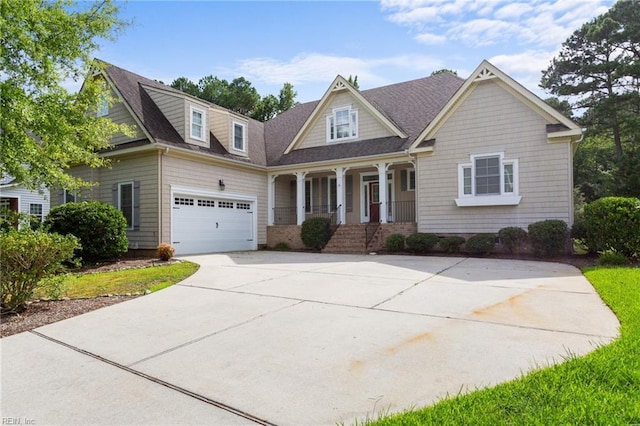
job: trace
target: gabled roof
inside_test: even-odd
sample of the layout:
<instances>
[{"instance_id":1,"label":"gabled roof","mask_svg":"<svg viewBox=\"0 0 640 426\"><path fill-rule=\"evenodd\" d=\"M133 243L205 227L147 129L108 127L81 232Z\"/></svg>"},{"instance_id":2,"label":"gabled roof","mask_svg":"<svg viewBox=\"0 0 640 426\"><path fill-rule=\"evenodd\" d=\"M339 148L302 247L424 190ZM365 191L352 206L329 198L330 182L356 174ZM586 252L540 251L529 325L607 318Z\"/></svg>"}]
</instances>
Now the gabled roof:
<instances>
[{"instance_id":1,"label":"gabled roof","mask_svg":"<svg viewBox=\"0 0 640 426\"><path fill-rule=\"evenodd\" d=\"M354 90L373 108L385 116L387 120L403 132L404 136L398 136L367 141L349 142L318 147L286 151L305 124L310 122L313 113L323 109L319 106L322 100L301 104L265 123L265 136L267 152L267 161L270 166L331 160L337 158L359 157L378 154L401 152L408 148L424 128L438 114L448 101L463 84L464 80L452 74L444 73L423 78L362 91ZM332 85L326 93L330 93ZM348 157L335 157L341 155Z\"/></svg>"},{"instance_id":2,"label":"gabled roof","mask_svg":"<svg viewBox=\"0 0 640 426\"><path fill-rule=\"evenodd\" d=\"M171 124L147 92L147 88L152 88L172 93L183 98L207 104L216 109L227 111L231 114L237 114L219 106L189 95L171 87L97 59L103 67L105 76L130 111L149 139L145 143L157 143L172 146L191 151L264 166L266 162L266 157L264 139L264 125L260 122L247 117L248 127L249 157L240 156L229 153L212 133L210 133L210 147L208 148L187 143Z\"/></svg>"},{"instance_id":3,"label":"gabled roof","mask_svg":"<svg viewBox=\"0 0 640 426\"><path fill-rule=\"evenodd\" d=\"M454 95L447 102L412 143L410 149L415 152L422 149L421 143L434 137L437 131L456 110L480 82L491 80L495 80L504 88L527 104L534 110L549 120L557 122L551 127L547 127L548 133L559 132L560 125L565 129L561 136L571 136L577 138L581 136L582 130L579 126L549 105L537 96L486 60L480 64Z\"/></svg>"}]
</instances>

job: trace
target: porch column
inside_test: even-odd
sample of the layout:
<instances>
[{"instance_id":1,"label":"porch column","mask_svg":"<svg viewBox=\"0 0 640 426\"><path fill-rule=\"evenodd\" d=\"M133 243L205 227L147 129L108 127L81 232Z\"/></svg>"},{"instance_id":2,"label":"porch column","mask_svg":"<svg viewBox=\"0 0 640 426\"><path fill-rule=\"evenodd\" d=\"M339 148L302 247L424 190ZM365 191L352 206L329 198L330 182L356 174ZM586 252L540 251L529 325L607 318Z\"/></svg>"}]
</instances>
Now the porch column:
<instances>
[{"instance_id":1,"label":"porch column","mask_svg":"<svg viewBox=\"0 0 640 426\"><path fill-rule=\"evenodd\" d=\"M380 223L387 223L388 217L387 194L387 177L388 163L380 163L375 165L378 171L379 188L380 208L379 213L380 219Z\"/></svg>"},{"instance_id":2,"label":"porch column","mask_svg":"<svg viewBox=\"0 0 640 426\"><path fill-rule=\"evenodd\" d=\"M337 203L340 207L338 212L338 216L337 218L338 224L342 224L346 223L346 198L345 179L345 175L348 168L340 167L332 170L336 173L336 187Z\"/></svg>"},{"instance_id":3,"label":"porch column","mask_svg":"<svg viewBox=\"0 0 640 426\"><path fill-rule=\"evenodd\" d=\"M294 174L296 177L297 184L296 189L296 207L297 225L302 225L305 218L305 177L307 174L307 172L295 172Z\"/></svg>"},{"instance_id":4,"label":"porch column","mask_svg":"<svg viewBox=\"0 0 640 426\"><path fill-rule=\"evenodd\" d=\"M275 211L274 213L275 205L275 181L278 175L268 175L268 200L267 198L268 206L268 226L274 225L275 221Z\"/></svg>"}]
</instances>

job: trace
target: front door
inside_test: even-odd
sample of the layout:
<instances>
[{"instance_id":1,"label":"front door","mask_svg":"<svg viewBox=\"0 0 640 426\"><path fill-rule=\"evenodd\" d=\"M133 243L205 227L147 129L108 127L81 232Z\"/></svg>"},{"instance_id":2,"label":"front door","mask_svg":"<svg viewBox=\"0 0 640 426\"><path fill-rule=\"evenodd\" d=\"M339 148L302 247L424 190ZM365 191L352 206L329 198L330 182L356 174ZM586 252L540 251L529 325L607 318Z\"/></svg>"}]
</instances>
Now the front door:
<instances>
[{"instance_id":1,"label":"front door","mask_svg":"<svg viewBox=\"0 0 640 426\"><path fill-rule=\"evenodd\" d=\"M369 182L369 195L368 199L370 200L369 210L370 208L369 221L371 223L378 223L380 220L380 207L379 186L379 182L375 181L376 182Z\"/></svg>"}]
</instances>

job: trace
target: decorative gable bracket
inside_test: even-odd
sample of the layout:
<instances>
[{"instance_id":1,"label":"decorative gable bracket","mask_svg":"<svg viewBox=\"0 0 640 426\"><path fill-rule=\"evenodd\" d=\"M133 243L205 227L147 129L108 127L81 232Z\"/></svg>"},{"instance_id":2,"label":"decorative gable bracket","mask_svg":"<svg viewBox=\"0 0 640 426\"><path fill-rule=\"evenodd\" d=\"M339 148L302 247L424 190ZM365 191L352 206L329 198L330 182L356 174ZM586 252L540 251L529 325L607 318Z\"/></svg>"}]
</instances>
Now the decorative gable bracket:
<instances>
[{"instance_id":1,"label":"decorative gable bracket","mask_svg":"<svg viewBox=\"0 0 640 426\"><path fill-rule=\"evenodd\" d=\"M498 77L492 72L492 71L485 67L478 72L477 73L475 78L474 81L481 81L493 79Z\"/></svg>"},{"instance_id":2,"label":"decorative gable bracket","mask_svg":"<svg viewBox=\"0 0 640 426\"><path fill-rule=\"evenodd\" d=\"M331 88L331 92L345 90L347 87L343 81L337 78L334 84Z\"/></svg>"}]
</instances>

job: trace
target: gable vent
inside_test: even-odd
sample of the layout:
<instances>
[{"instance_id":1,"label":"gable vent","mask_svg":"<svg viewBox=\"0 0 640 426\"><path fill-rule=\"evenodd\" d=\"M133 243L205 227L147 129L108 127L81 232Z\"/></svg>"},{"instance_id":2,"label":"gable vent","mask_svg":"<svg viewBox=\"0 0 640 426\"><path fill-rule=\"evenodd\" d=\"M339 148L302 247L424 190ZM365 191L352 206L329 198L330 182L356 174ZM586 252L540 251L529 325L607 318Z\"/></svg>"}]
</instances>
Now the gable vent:
<instances>
[{"instance_id":1,"label":"gable vent","mask_svg":"<svg viewBox=\"0 0 640 426\"><path fill-rule=\"evenodd\" d=\"M493 72L486 68L484 68L475 76L475 81L489 80L490 79L496 78L496 76Z\"/></svg>"},{"instance_id":2,"label":"gable vent","mask_svg":"<svg viewBox=\"0 0 640 426\"><path fill-rule=\"evenodd\" d=\"M343 81L337 81L336 82L332 88L331 87L331 91L338 91L343 90L347 88Z\"/></svg>"}]
</instances>

